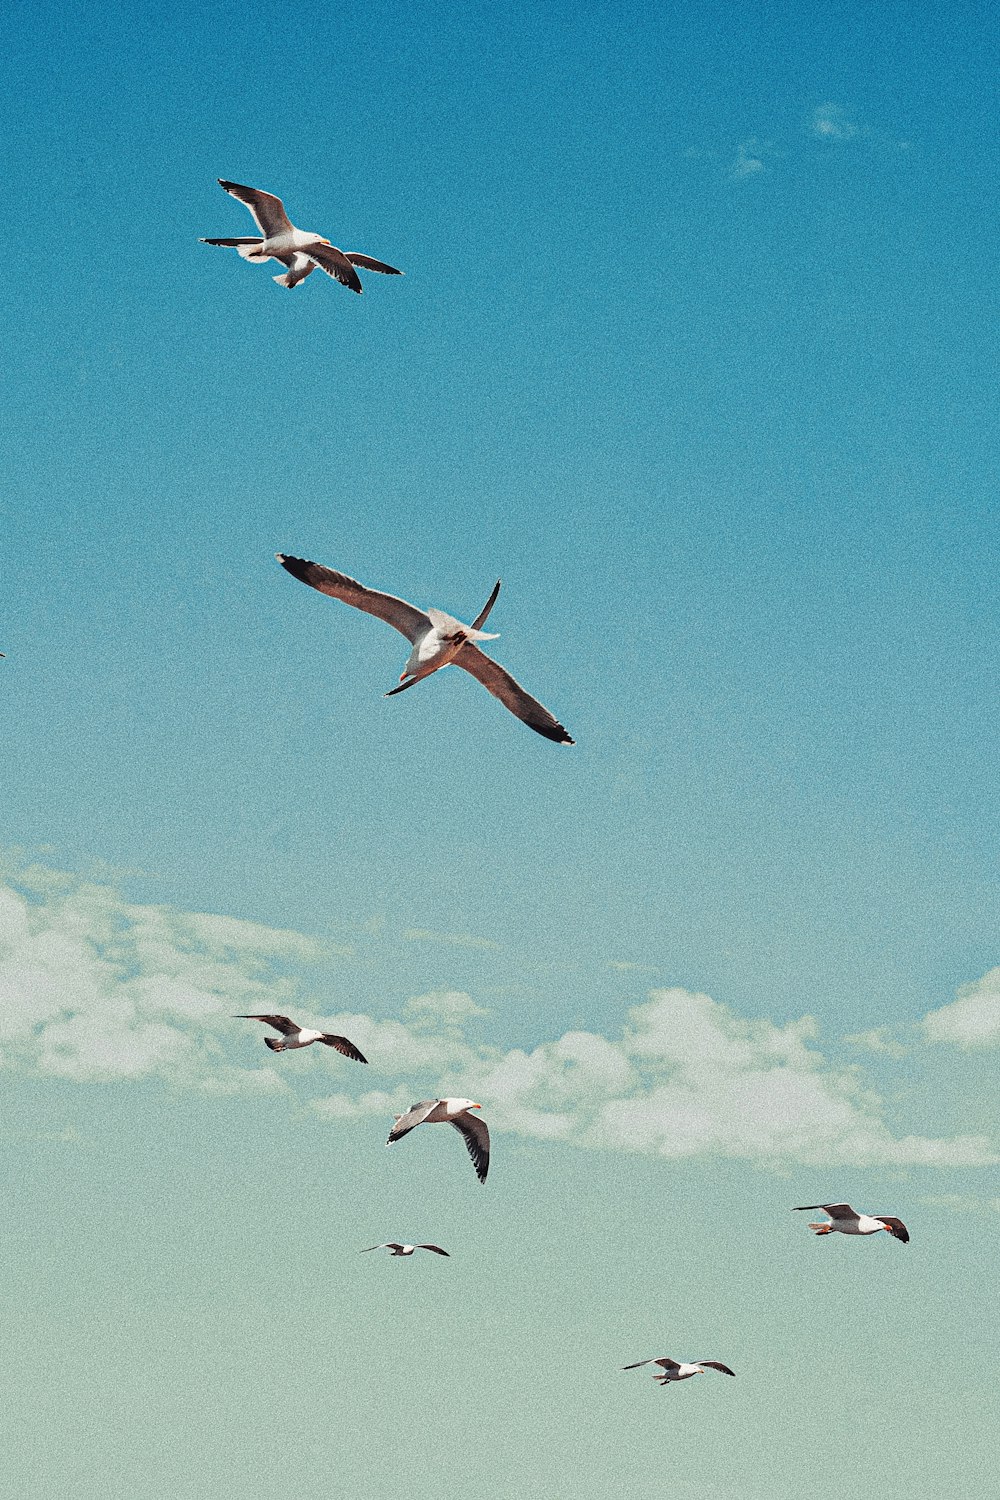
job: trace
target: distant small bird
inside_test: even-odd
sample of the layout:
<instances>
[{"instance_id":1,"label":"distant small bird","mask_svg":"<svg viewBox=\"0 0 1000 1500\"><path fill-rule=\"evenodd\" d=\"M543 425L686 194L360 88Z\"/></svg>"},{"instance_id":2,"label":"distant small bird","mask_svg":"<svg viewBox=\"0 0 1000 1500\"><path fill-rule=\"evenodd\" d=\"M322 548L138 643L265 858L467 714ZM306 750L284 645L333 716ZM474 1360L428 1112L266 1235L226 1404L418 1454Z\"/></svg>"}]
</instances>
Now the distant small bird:
<instances>
[{"instance_id":1,"label":"distant small bird","mask_svg":"<svg viewBox=\"0 0 1000 1500\"><path fill-rule=\"evenodd\" d=\"M449 1252L434 1244L404 1244L397 1242L386 1242L386 1243L367 1248L359 1253L368 1253L374 1250L387 1249L393 1257L405 1257L412 1256L416 1249L423 1249L445 1257L449 1257Z\"/></svg>"},{"instance_id":2,"label":"distant small bird","mask_svg":"<svg viewBox=\"0 0 1000 1500\"><path fill-rule=\"evenodd\" d=\"M263 237L203 238L200 242L218 246L237 248L239 255L249 262L278 261L287 268L285 272L273 278L280 286L291 289L301 283L317 266L348 288L360 294L363 289L355 267L388 275L403 275L398 269L360 253L344 252L333 246L329 239L295 228L291 223L279 198L266 192L219 178L219 185L249 209Z\"/></svg>"},{"instance_id":3,"label":"distant small bird","mask_svg":"<svg viewBox=\"0 0 1000 1500\"><path fill-rule=\"evenodd\" d=\"M473 642L498 638L480 629L496 602L501 585L499 580L471 627L437 609L422 610L394 596L369 589L357 581L314 562L277 553L277 560L291 575L320 592L385 621L411 641L412 649L398 685L384 696L394 696L446 666L454 663L469 672L527 726L555 743L574 744L567 731L541 703L529 695L504 668L480 651Z\"/></svg>"},{"instance_id":4,"label":"distant small bird","mask_svg":"<svg viewBox=\"0 0 1000 1500\"><path fill-rule=\"evenodd\" d=\"M361 1063L367 1063L367 1059L348 1038L298 1026L286 1016L270 1014L233 1016L237 1018L258 1020L272 1027L284 1036L285 1040L281 1041L271 1037L265 1037L265 1045L274 1052L299 1049L318 1042L333 1048L346 1057Z\"/></svg>"},{"instance_id":5,"label":"distant small bird","mask_svg":"<svg viewBox=\"0 0 1000 1500\"><path fill-rule=\"evenodd\" d=\"M730 1376L735 1376L735 1372L725 1365L717 1361L705 1360L688 1363L679 1363L669 1358L665 1358L643 1360L622 1368L628 1371L651 1363L660 1367L664 1373L658 1375L654 1373L653 1379L665 1385L690 1378L699 1373L703 1373L707 1369L712 1369Z\"/></svg>"},{"instance_id":6,"label":"distant small bird","mask_svg":"<svg viewBox=\"0 0 1000 1500\"><path fill-rule=\"evenodd\" d=\"M792 1211L810 1211L819 1209L830 1215L831 1222L808 1223L818 1236L833 1233L867 1236L884 1230L903 1243L909 1243L908 1229L899 1218L882 1215L858 1214L848 1203L801 1206Z\"/></svg>"},{"instance_id":7,"label":"distant small bird","mask_svg":"<svg viewBox=\"0 0 1000 1500\"><path fill-rule=\"evenodd\" d=\"M387 1146L392 1145L419 1125L427 1123L449 1123L461 1133L480 1182L485 1183L489 1167L490 1143L486 1122L468 1112L481 1109L481 1105L468 1099L458 1098L447 1098L421 1101L413 1105L407 1113L395 1117L396 1122L388 1135Z\"/></svg>"}]
</instances>

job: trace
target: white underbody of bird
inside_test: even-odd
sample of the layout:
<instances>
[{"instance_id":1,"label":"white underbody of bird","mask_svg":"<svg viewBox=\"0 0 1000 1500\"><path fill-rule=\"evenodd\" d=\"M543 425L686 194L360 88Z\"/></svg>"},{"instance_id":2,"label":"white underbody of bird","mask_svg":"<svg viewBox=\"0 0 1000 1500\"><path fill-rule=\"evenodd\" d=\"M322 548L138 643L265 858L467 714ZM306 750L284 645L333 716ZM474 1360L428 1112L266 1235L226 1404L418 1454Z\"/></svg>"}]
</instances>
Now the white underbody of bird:
<instances>
[{"instance_id":1,"label":"white underbody of bird","mask_svg":"<svg viewBox=\"0 0 1000 1500\"><path fill-rule=\"evenodd\" d=\"M435 608L422 610L404 600L367 587L352 578L311 561L279 553L276 559L293 577L324 594L385 621L410 641L411 651L398 685L385 695L395 696L449 665L459 666L477 679L507 709L537 733L558 744L574 744L568 732L542 704L519 685L505 668L479 650L475 642L499 638L481 629L498 598L501 585L499 581L471 626Z\"/></svg>"},{"instance_id":2,"label":"white underbody of bird","mask_svg":"<svg viewBox=\"0 0 1000 1500\"><path fill-rule=\"evenodd\" d=\"M653 1379L664 1385L684 1380L711 1369L730 1376L735 1376L735 1372L721 1362L708 1360L685 1363L665 1357L656 1359L651 1358L623 1367L626 1371L650 1364L658 1366L661 1373L654 1372Z\"/></svg>"},{"instance_id":3,"label":"white underbody of bird","mask_svg":"<svg viewBox=\"0 0 1000 1500\"><path fill-rule=\"evenodd\" d=\"M265 1038L265 1045L274 1052L300 1049L318 1043L332 1048L352 1060L367 1064L367 1059L349 1039L343 1036L297 1025L286 1016L275 1014L241 1014L233 1018L257 1020L275 1029L281 1036L281 1040L270 1036Z\"/></svg>"},{"instance_id":4,"label":"white underbody of bird","mask_svg":"<svg viewBox=\"0 0 1000 1500\"><path fill-rule=\"evenodd\" d=\"M480 1104L464 1097L418 1101L405 1114L395 1117L395 1123L390 1131L386 1144L391 1146L421 1124L448 1123L458 1130L463 1138L480 1182L484 1184L489 1170L490 1147L489 1133L485 1121L470 1112L483 1108Z\"/></svg>"},{"instance_id":5,"label":"white underbody of bird","mask_svg":"<svg viewBox=\"0 0 1000 1500\"><path fill-rule=\"evenodd\" d=\"M236 248L240 257L250 262L277 261L286 267L285 272L273 278L280 285L291 290L318 268L359 294L363 289L356 267L389 275L403 275L398 269L361 253L340 251L329 239L312 232L300 230L291 224L281 200L273 194L219 178L220 187L248 207L262 235L221 238L205 238L200 242L223 247Z\"/></svg>"},{"instance_id":6,"label":"white underbody of bird","mask_svg":"<svg viewBox=\"0 0 1000 1500\"><path fill-rule=\"evenodd\" d=\"M818 1204L801 1206L793 1211L810 1211L819 1209L830 1215L830 1222L810 1222L808 1226L818 1235L828 1235L832 1233L859 1236L868 1236L884 1230L903 1243L909 1243L908 1230L901 1220L893 1216L859 1214L848 1204Z\"/></svg>"}]
</instances>

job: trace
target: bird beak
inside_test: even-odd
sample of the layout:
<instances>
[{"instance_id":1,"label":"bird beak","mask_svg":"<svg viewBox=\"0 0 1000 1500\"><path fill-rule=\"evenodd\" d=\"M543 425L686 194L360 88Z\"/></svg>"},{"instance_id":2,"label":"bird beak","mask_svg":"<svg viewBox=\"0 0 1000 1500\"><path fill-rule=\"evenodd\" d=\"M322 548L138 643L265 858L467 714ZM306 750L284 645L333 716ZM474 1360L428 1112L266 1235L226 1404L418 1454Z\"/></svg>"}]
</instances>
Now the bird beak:
<instances>
[{"instance_id":1,"label":"bird beak","mask_svg":"<svg viewBox=\"0 0 1000 1500\"><path fill-rule=\"evenodd\" d=\"M471 1107L474 1109L482 1109L482 1105L478 1103L474 1103Z\"/></svg>"}]
</instances>

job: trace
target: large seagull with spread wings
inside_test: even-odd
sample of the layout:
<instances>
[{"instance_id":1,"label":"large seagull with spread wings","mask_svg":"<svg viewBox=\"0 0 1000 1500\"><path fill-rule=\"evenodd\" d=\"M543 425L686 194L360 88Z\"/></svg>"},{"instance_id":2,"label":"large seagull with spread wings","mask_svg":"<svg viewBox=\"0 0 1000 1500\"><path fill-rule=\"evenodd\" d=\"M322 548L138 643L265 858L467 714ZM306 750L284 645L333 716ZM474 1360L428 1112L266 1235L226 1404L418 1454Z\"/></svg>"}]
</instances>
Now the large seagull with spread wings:
<instances>
[{"instance_id":1,"label":"large seagull with spread wings","mask_svg":"<svg viewBox=\"0 0 1000 1500\"><path fill-rule=\"evenodd\" d=\"M490 1154L490 1137L485 1121L470 1112L482 1108L480 1104L466 1098L445 1098L418 1101L404 1115L396 1116L386 1144L390 1146L422 1124L449 1123L462 1135L480 1183L485 1183L488 1174Z\"/></svg>"},{"instance_id":2,"label":"large seagull with spread wings","mask_svg":"<svg viewBox=\"0 0 1000 1500\"><path fill-rule=\"evenodd\" d=\"M903 1221L893 1216L858 1213L847 1203L836 1203L800 1206L793 1211L810 1211L819 1208L830 1216L830 1222L810 1222L808 1227L820 1236L833 1233L867 1236L883 1230L901 1242L908 1243L909 1233Z\"/></svg>"},{"instance_id":3,"label":"large seagull with spread wings","mask_svg":"<svg viewBox=\"0 0 1000 1500\"><path fill-rule=\"evenodd\" d=\"M279 285L291 289L298 285L318 267L359 295L363 289L356 267L389 275L402 275L398 269L364 254L342 251L317 234L295 228L288 217L281 199L266 192L219 178L220 186L249 209L262 234L253 237L203 238L202 243L238 249L239 256L250 262L261 263L273 258L284 265L287 270L273 278Z\"/></svg>"},{"instance_id":4,"label":"large seagull with spread wings","mask_svg":"<svg viewBox=\"0 0 1000 1500\"><path fill-rule=\"evenodd\" d=\"M501 586L498 580L490 597L471 627L434 608L423 611L402 599L368 588L353 579L314 562L278 553L277 560L291 575L315 589L387 622L408 639L412 648L398 686L385 695L394 696L444 667L454 663L470 673L515 715L537 733L557 743L570 745L574 743L567 731L544 706L524 690L504 668L480 651L475 641L498 638L480 630L496 601Z\"/></svg>"}]
</instances>

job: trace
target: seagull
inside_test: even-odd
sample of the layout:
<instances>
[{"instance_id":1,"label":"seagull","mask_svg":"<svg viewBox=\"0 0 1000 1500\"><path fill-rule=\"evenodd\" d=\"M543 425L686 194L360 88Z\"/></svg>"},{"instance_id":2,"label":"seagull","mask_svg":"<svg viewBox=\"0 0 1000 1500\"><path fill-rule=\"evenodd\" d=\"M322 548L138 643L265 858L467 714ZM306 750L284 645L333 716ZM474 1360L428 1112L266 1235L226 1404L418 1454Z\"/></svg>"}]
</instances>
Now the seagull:
<instances>
[{"instance_id":1,"label":"seagull","mask_svg":"<svg viewBox=\"0 0 1000 1500\"><path fill-rule=\"evenodd\" d=\"M347 1037L327 1033L311 1028L300 1027L286 1016L273 1014L235 1015L234 1018L258 1020L272 1027L284 1036L285 1040L280 1041L270 1036L265 1038L265 1045L274 1052L299 1049L318 1042L333 1048L346 1057L361 1063L367 1063L367 1059Z\"/></svg>"},{"instance_id":2,"label":"seagull","mask_svg":"<svg viewBox=\"0 0 1000 1500\"><path fill-rule=\"evenodd\" d=\"M412 1256L416 1249L423 1249L445 1257L449 1257L449 1252L434 1244L404 1244L397 1242L386 1242L386 1243L367 1248L358 1253L368 1253L374 1250L387 1249L393 1257L405 1257Z\"/></svg>"},{"instance_id":3,"label":"seagull","mask_svg":"<svg viewBox=\"0 0 1000 1500\"><path fill-rule=\"evenodd\" d=\"M262 263L272 258L287 267L285 272L273 278L280 286L291 289L298 285L318 267L359 295L363 289L355 267L390 275L403 275L398 269L363 254L342 251L331 244L330 240L292 226L280 198L263 191L218 178L220 186L249 209L261 232L261 237L203 238L200 242L218 246L237 248L239 255L247 261Z\"/></svg>"},{"instance_id":4,"label":"seagull","mask_svg":"<svg viewBox=\"0 0 1000 1500\"><path fill-rule=\"evenodd\" d=\"M396 1116L386 1144L391 1145L420 1125L426 1123L450 1123L462 1134L480 1183L485 1183L489 1167L490 1142L488 1129L483 1119L472 1116L468 1111L481 1109L482 1105L461 1097L418 1101L404 1115Z\"/></svg>"},{"instance_id":5,"label":"seagull","mask_svg":"<svg viewBox=\"0 0 1000 1500\"><path fill-rule=\"evenodd\" d=\"M716 1361L706 1360L688 1363L679 1363L668 1357L656 1359L647 1359L622 1368L626 1370L638 1368L651 1363L660 1367L663 1373L658 1375L654 1373L653 1378L665 1386L669 1384L689 1378L708 1369L713 1369L729 1376L735 1376L735 1372L726 1365Z\"/></svg>"},{"instance_id":6,"label":"seagull","mask_svg":"<svg viewBox=\"0 0 1000 1500\"><path fill-rule=\"evenodd\" d=\"M835 1233L866 1236L884 1230L903 1243L909 1243L908 1229L899 1218L882 1215L859 1214L847 1203L829 1204L801 1206L793 1211L808 1211L819 1209L830 1215L831 1222L809 1223L809 1227L819 1235Z\"/></svg>"},{"instance_id":7,"label":"seagull","mask_svg":"<svg viewBox=\"0 0 1000 1500\"><path fill-rule=\"evenodd\" d=\"M480 651L474 642L498 637L480 630L496 601L502 583L498 580L486 604L470 627L437 609L422 610L394 596L369 589L357 581L314 562L277 553L277 560L291 575L322 593L384 620L411 641L412 651L397 686L384 695L394 696L444 667L455 663L475 677L516 716L537 733L559 744L574 744L567 731L542 704L528 694L504 668Z\"/></svg>"}]
</instances>

